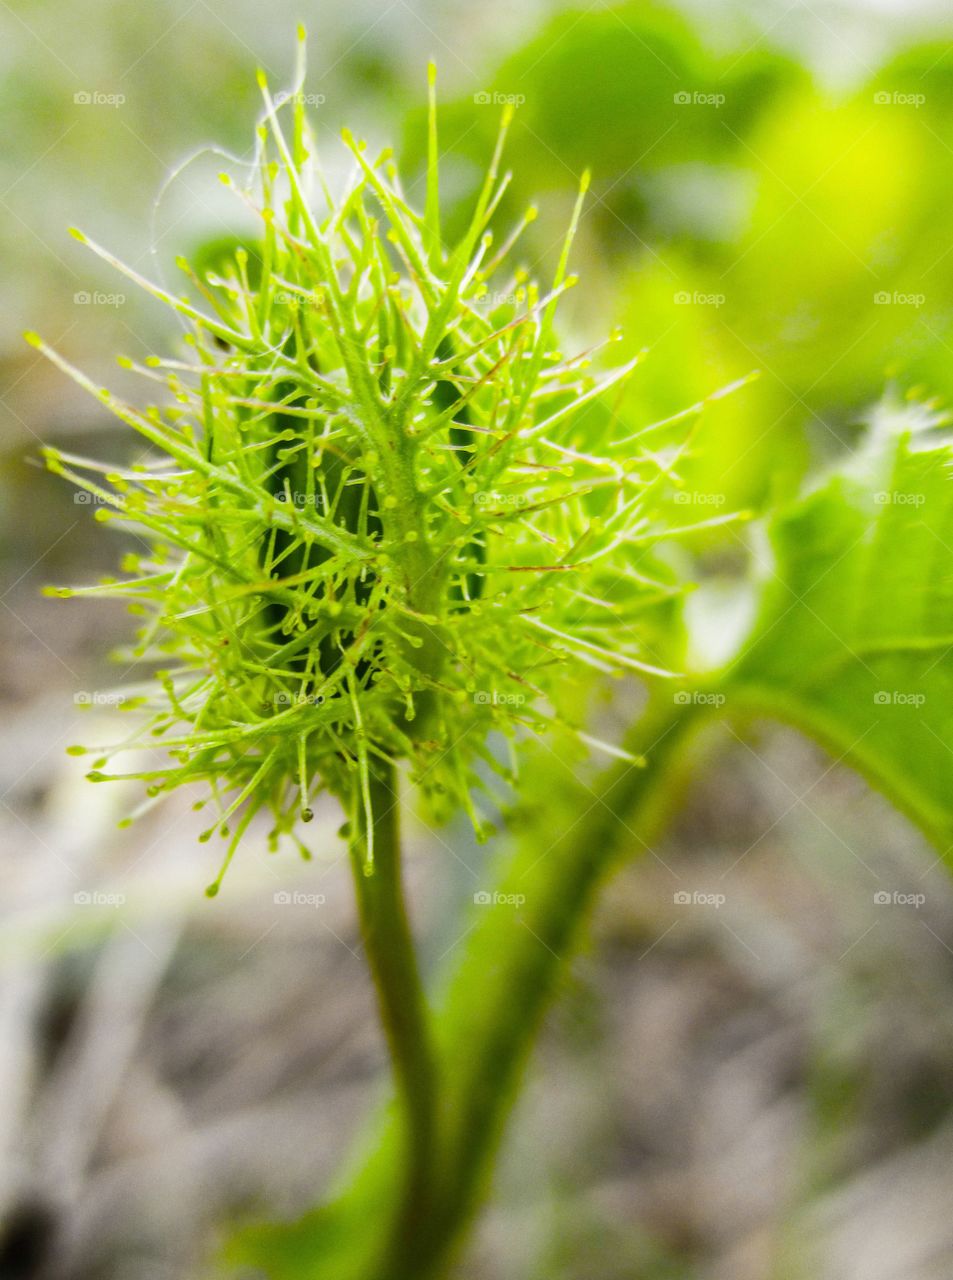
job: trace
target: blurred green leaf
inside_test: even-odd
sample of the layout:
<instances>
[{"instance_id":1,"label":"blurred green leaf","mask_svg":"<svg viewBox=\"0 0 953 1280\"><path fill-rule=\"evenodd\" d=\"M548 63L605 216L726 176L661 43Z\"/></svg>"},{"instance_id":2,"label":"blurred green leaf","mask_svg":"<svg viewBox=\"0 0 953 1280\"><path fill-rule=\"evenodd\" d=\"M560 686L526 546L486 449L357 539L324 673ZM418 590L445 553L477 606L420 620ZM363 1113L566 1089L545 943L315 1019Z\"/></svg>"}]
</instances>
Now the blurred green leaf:
<instances>
[{"instance_id":1,"label":"blurred green leaf","mask_svg":"<svg viewBox=\"0 0 953 1280\"><path fill-rule=\"evenodd\" d=\"M946 444L923 446L914 430L894 434L889 424L875 426L870 442L841 473L772 518L769 529L774 565L764 589L760 621L724 685L729 708L737 703L771 713L798 726L847 759L912 818L943 851L953 843L953 481L953 450Z\"/></svg>"},{"instance_id":2,"label":"blurred green leaf","mask_svg":"<svg viewBox=\"0 0 953 1280\"><path fill-rule=\"evenodd\" d=\"M643 189L644 175L684 164L714 165L737 155L742 137L778 97L809 80L805 70L783 56L752 48L720 58L705 48L692 26L676 11L659 6L629 3L591 11L570 10L553 17L532 40L503 61L472 93L441 105L441 142L456 164L461 195L478 180L476 161L492 143L501 109L510 101L516 108L506 159L514 174L509 207L519 209L542 191L565 188L573 191L584 168L592 171L597 202L593 212L604 240L619 238L619 248L631 253L639 244L630 234L654 222L653 233L664 239L672 233L664 201L658 207L651 191ZM426 118L423 109L408 116L404 141L404 161L422 166L426 150Z\"/></svg>"}]
</instances>

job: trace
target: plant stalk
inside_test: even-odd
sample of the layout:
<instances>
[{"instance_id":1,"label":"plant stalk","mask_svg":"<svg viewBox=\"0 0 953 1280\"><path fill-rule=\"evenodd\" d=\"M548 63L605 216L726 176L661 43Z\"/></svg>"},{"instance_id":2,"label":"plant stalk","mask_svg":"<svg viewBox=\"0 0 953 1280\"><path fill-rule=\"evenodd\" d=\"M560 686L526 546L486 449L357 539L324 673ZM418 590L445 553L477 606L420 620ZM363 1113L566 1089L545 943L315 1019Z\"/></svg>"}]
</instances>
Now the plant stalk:
<instances>
[{"instance_id":1,"label":"plant stalk","mask_svg":"<svg viewBox=\"0 0 953 1280\"><path fill-rule=\"evenodd\" d=\"M403 1184L397 1204L388 1254L411 1265L419 1247L422 1226L433 1212L437 1079L427 1008L403 893L396 773L393 766L376 765L370 772L370 813L373 826L373 862L368 865L366 822L350 846L362 936L392 1063L404 1131Z\"/></svg>"}]
</instances>

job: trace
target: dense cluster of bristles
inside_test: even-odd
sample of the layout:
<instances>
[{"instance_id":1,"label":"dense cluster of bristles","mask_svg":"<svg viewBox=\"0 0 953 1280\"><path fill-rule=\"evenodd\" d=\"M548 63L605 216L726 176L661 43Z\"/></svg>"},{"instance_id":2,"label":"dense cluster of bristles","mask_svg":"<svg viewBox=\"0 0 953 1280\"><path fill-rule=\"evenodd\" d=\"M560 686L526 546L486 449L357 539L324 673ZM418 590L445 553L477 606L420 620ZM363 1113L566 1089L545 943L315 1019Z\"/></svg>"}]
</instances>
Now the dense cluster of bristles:
<instances>
[{"instance_id":1,"label":"dense cluster of bristles","mask_svg":"<svg viewBox=\"0 0 953 1280\"><path fill-rule=\"evenodd\" d=\"M579 196L551 286L544 291L508 263L527 217L497 246L489 228L508 180L498 169L508 116L465 234L450 248L441 234L433 74L424 212L409 204L387 152L375 160L345 132L354 170L342 191L328 189L298 93L278 109L261 77L265 105L250 188L222 178L257 216L260 233L223 254L213 270L190 271L190 296L173 296L122 265L82 235L78 237L182 316L188 325L183 358L120 362L164 384L162 405L139 410L91 382L33 335L28 338L145 440L142 458L121 470L49 450L48 465L94 495L99 515L137 533L150 550L125 562L126 577L58 594L120 596L144 619L134 656L152 668L131 738L101 753L91 777L139 777L156 797L183 783L206 783L217 831L230 837L226 864L248 823L262 807L274 814L274 838L310 817L314 795L328 789L357 817L376 761L402 761L437 809L465 808L482 828L471 798L485 768L509 772L493 729L510 738L572 716L572 675L580 662L606 670L642 666L637 614L662 589L640 565L653 496L669 469L649 432L629 437L614 424L612 395L636 362L595 380L588 355L564 359L553 344L557 300L574 283L566 268L586 184ZM104 773L115 751L159 752L154 770Z\"/></svg>"}]
</instances>

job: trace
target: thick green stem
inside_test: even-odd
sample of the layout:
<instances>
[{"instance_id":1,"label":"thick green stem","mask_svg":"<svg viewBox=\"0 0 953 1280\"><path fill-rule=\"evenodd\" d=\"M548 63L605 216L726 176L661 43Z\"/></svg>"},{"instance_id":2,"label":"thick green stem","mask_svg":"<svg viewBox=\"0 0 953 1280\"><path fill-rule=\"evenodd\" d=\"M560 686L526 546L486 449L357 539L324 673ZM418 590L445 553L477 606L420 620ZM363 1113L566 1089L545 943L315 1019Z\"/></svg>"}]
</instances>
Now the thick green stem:
<instances>
[{"instance_id":1,"label":"thick green stem","mask_svg":"<svg viewBox=\"0 0 953 1280\"><path fill-rule=\"evenodd\" d=\"M436 1071L431 1045L427 1009L403 895L399 827L399 803L394 769L379 767L370 773L370 810L373 827L373 862L368 864L366 828L352 842L351 853L363 940L391 1057L403 1118L405 1153L403 1182L387 1252L413 1268L421 1237L421 1227L433 1216L436 1133Z\"/></svg>"}]
</instances>

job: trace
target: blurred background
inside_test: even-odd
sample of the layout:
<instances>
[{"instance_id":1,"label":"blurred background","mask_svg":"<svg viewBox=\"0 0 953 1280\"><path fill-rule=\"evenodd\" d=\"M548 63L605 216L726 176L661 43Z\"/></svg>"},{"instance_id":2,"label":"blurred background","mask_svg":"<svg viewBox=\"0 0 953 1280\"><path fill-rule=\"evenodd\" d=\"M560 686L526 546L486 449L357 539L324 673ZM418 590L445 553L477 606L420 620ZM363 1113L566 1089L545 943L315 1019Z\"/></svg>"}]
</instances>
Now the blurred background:
<instances>
[{"instance_id":1,"label":"blurred background","mask_svg":"<svg viewBox=\"0 0 953 1280\"><path fill-rule=\"evenodd\" d=\"M626 412L653 422L758 369L759 379L707 411L689 467L691 488L722 508L758 511L852 444L877 402L914 396L947 405L953 393L953 18L947 4L901 0L591 5L330 0L322 5L214 0L18 0L0 6L0 422L3 470L0 497L0 832L4 925L0 942L0 1280L184 1280L212 1274L206 1259L244 1216L290 1216L315 1202L384 1086L384 1069L333 810L318 813L307 867L247 841L217 902L201 896L212 870L186 797L119 829L139 794L89 786L65 746L114 731L114 714L96 692L118 679L107 658L132 625L113 607L42 599L42 584L86 582L114 568L124 546L37 463L41 441L114 459L130 447L114 424L21 341L32 327L97 379L125 386L115 355L137 356L175 344L168 314L67 236L75 223L148 277L173 280L176 254L195 254L236 226L214 148L247 159L259 106L254 69L264 65L275 89L291 83L295 22L310 30L307 93L326 164L337 165L340 126L396 146L411 178L420 173L426 60L437 59L446 197L462 212L491 147L503 102L515 102L508 212L539 202L525 262L546 269L584 168L594 175L574 262L584 281L565 309L570 346L619 323L631 348L649 348ZM746 742L720 728L674 827L611 885L552 1013L507 1141L490 1209L455 1275L460 1280L949 1280L953 1268L953 887L922 839L854 776L792 733L764 724ZM410 888L430 973L452 963L465 905L486 881L485 859L460 825L439 839L410 827ZM692 551L700 573L730 581L747 553L730 527L698 539ZM691 867L691 882L726 899L714 911L673 905L673 884ZM875 906L876 883L913 895L915 905Z\"/></svg>"}]
</instances>

